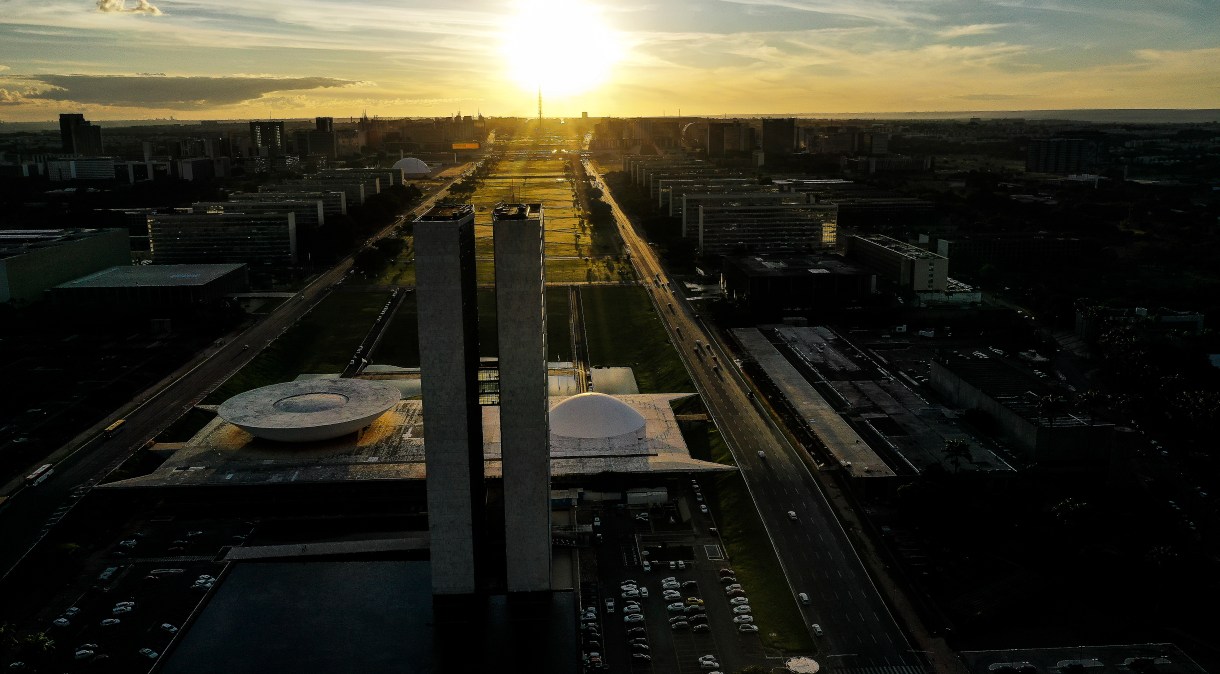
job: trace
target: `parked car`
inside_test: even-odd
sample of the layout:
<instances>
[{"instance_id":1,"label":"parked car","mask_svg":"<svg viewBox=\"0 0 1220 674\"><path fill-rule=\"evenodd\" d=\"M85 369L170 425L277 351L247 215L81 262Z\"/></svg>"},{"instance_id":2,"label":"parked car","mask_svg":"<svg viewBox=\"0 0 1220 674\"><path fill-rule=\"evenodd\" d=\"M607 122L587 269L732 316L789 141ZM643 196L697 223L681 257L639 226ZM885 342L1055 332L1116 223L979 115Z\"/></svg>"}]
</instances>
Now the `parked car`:
<instances>
[{"instance_id":1,"label":"parked car","mask_svg":"<svg viewBox=\"0 0 1220 674\"><path fill-rule=\"evenodd\" d=\"M742 596L744 597L734 597L729 599L730 604L735 606L740 605L749 604L749 598Z\"/></svg>"},{"instance_id":2,"label":"parked car","mask_svg":"<svg viewBox=\"0 0 1220 674\"><path fill-rule=\"evenodd\" d=\"M750 615L737 615L733 617L733 622L738 624L745 623L752 623L754 618Z\"/></svg>"},{"instance_id":3,"label":"parked car","mask_svg":"<svg viewBox=\"0 0 1220 674\"><path fill-rule=\"evenodd\" d=\"M744 633L755 633L759 631L758 625L753 624L738 624L738 631Z\"/></svg>"}]
</instances>

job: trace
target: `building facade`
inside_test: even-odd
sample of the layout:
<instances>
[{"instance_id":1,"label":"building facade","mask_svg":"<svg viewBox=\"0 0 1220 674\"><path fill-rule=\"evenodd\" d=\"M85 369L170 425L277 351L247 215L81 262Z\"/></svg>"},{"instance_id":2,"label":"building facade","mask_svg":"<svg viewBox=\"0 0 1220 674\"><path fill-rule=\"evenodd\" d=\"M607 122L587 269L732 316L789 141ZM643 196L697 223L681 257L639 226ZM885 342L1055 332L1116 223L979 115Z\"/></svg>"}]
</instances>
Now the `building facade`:
<instances>
[{"instance_id":1,"label":"building facade","mask_svg":"<svg viewBox=\"0 0 1220 674\"><path fill-rule=\"evenodd\" d=\"M255 214L244 213L154 214L149 217L149 233L152 258L158 264L205 263L244 263L254 266L288 266L296 263L297 257L296 223L294 214L289 211Z\"/></svg>"},{"instance_id":2,"label":"building facade","mask_svg":"<svg viewBox=\"0 0 1220 674\"><path fill-rule=\"evenodd\" d=\"M945 292L948 287L948 259L919 247L882 235L856 236L849 237L847 249L849 257L874 270L882 277L897 284L900 288L914 292Z\"/></svg>"}]
</instances>

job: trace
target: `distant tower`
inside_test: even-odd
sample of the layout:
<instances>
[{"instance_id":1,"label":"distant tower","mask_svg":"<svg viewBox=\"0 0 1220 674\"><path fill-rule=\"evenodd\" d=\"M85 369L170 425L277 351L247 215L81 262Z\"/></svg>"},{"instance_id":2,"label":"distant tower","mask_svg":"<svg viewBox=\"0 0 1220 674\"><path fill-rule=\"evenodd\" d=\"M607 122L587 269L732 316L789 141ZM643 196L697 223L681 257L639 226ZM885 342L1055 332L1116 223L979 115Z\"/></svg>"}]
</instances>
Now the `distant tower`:
<instances>
[{"instance_id":1,"label":"distant tower","mask_svg":"<svg viewBox=\"0 0 1220 674\"><path fill-rule=\"evenodd\" d=\"M551 590L551 525L548 378L546 355L546 326L543 255L544 223L542 204L502 204L493 211L493 227L499 354L500 416L505 522L507 588L509 592L539 592Z\"/></svg>"},{"instance_id":2,"label":"distant tower","mask_svg":"<svg viewBox=\"0 0 1220 674\"><path fill-rule=\"evenodd\" d=\"M435 205L414 223L423 409L426 427L425 455L428 520L431 542L432 591L437 595L472 595L479 587L485 520L485 501L482 420L478 396L478 344L474 212L471 205Z\"/></svg>"}]
</instances>

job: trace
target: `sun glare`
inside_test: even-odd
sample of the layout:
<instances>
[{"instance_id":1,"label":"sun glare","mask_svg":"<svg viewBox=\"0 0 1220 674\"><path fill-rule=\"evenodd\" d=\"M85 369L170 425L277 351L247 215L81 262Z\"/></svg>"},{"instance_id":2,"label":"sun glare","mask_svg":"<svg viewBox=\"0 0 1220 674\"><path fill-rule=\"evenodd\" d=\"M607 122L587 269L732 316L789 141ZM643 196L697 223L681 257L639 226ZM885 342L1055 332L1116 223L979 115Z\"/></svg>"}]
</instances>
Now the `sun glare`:
<instances>
[{"instance_id":1,"label":"sun glare","mask_svg":"<svg viewBox=\"0 0 1220 674\"><path fill-rule=\"evenodd\" d=\"M502 49L509 77L524 89L532 91L541 87L544 96L564 97L588 91L600 85L608 79L612 65L620 58L621 46L619 37L604 21L596 8L578 1L552 0L522 0L504 28Z\"/></svg>"}]
</instances>

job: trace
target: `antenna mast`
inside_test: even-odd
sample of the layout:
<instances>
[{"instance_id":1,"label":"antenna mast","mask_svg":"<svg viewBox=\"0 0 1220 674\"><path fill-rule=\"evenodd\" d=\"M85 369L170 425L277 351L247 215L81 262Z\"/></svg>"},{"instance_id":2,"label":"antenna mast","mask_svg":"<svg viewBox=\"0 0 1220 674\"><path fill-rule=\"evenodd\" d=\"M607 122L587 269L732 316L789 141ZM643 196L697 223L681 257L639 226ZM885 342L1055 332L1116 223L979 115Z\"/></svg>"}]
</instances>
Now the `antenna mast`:
<instances>
[{"instance_id":1,"label":"antenna mast","mask_svg":"<svg viewBox=\"0 0 1220 674\"><path fill-rule=\"evenodd\" d=\"M542 98L541 85L538 88L538 110L539 128L541 131L542 125Z\"/></svg>"}]
</instances>

